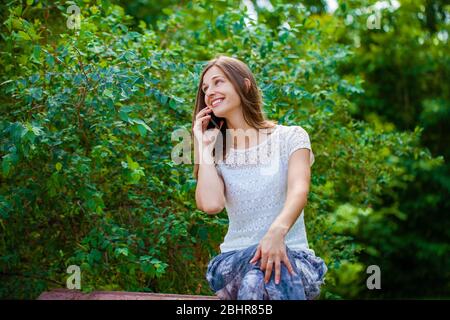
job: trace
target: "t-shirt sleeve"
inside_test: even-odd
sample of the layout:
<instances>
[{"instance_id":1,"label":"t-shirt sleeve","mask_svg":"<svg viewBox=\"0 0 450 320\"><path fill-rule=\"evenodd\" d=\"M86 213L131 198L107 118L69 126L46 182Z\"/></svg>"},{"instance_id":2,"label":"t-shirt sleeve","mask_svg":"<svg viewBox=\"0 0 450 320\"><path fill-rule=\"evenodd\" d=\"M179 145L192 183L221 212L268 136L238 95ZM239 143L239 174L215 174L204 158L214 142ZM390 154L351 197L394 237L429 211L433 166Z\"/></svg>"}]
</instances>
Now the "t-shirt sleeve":
<instances>
[{"instance_id":1,"label":"t-shirt sleeve","mask_svg":"<svg viewBox=\"0 0 450 320\"><path fill-rule=\"evenodd\" d=\"M315 157L311 147L311 144L309 136L305 129L300 126L292 126L287 139L288 147L288 160L293 152L301 148L305 148L310 150L310 166L312 166L315 160Z\"/></svg>"}]
</instances>

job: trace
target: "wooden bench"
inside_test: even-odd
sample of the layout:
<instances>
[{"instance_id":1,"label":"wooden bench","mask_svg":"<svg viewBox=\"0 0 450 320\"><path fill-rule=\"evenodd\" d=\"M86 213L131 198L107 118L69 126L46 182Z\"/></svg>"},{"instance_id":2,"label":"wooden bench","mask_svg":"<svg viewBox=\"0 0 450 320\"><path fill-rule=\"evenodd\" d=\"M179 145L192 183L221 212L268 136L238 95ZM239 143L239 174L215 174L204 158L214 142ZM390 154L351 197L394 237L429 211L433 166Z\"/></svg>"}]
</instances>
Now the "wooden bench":
<instances>
[{"instance_id":1,"label":"wooden bench","mask_svg":"<svg viewBox=\"0 0 450 320\"><path fill-rule=\"evenodd\" d=\"M113 291L96 291L89 293L83 293L79 290L59 289L54 289L47 292L43 292L36 300L219 300L219 298L215 296L189 295L170 294L158 293L131 292Z\"/></svg>"}]
</instances>

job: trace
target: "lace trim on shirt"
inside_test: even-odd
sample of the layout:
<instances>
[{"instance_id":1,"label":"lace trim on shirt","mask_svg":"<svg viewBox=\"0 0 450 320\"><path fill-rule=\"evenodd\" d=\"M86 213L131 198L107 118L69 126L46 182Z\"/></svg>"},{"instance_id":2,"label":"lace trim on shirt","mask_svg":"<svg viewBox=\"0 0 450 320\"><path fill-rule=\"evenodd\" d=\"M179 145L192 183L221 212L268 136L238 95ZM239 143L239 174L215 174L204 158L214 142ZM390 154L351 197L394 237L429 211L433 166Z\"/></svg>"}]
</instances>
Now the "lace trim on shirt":
<instances>
[{"instance_id":1,"label":"lace trim on shirt","mask_svg":"<svg viewBox=\"0 0 450 320\"><path fill-rule=\"evenodd\" d=\"M282 128L277 128L280 130L277 130L264 140L264 142L257 146L246 150L239 150L237 153L234 149L230 149L225 160L220 159L216 165L223 165L227 167L232 169L246 167L250 167L267 166L271 164L271 161L274 161L273 156L275 152L279 152L279 147L281 138L277 135Z\"/></svg>"}]
</instances>

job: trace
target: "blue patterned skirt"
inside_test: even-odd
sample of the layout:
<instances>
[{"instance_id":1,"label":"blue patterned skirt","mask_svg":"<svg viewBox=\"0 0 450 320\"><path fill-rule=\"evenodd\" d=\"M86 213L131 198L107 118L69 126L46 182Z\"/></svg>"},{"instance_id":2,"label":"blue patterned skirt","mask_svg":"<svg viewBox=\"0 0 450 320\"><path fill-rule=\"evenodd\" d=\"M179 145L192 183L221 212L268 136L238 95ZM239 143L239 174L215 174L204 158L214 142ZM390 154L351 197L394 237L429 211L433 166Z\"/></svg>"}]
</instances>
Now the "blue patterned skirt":
<instances>
[{"instance_id":1,"label":"blue patterned skirt","mask_svg":"<svg viewBox=\"0 0 450 320\"><path fill-rule=\"evenodd\" d=\"M275 269L273 268L270 280L267 284L263 281L265 272L260 269L261 258L254 264L249 263L256 251L258 245L255 244L245 249L225 252L216 256L209 262L206 274L207 279L211 288L221 300L312 300L319 296L320 292L320 285L324 283L324 276L327 271L327 267L323 260L310 251L296 250L292 250L286 247L288 257L294 270L297 275L291 275L284 263L281 263L281 274L279 285L275 284Z\"/></svg>"}]
</instances>

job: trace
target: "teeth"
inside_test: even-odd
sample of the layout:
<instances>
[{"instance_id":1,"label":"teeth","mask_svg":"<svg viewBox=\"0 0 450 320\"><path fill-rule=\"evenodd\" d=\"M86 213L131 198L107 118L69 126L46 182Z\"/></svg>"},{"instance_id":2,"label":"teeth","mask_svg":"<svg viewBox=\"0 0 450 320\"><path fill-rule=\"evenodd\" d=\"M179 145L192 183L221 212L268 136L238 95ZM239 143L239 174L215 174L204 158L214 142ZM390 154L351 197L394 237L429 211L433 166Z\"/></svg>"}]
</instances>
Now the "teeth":
<instances>
[{"instance_id":1,"label":"teeth","mask_svg":"<svg viewBox=\"0 0 450 320\"><path fill-rule=\"evenodd\" d=\"M215 100L212 104L214 106L215 106L223 101L223 99L217 99L219 100Z\"/></svg>"}]
</instances>

